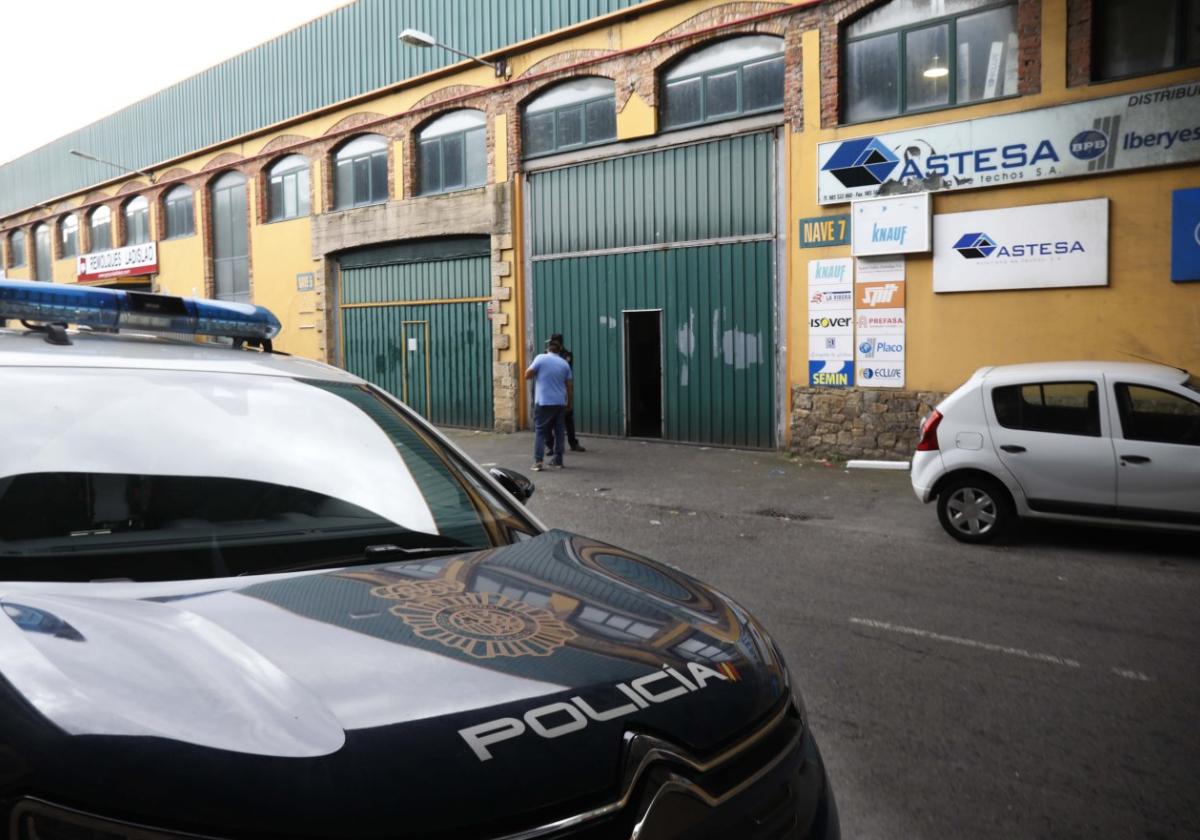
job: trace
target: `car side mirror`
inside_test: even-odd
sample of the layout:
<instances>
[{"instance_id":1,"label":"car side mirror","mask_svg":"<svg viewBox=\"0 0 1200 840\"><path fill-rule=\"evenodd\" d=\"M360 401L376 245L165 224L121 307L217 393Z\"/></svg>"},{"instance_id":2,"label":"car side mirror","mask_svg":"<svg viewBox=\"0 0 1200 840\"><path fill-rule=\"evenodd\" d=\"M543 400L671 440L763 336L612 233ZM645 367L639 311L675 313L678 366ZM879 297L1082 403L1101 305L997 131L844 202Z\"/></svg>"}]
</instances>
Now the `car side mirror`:
<instances>
[{"instance_id":1,"label":"car side mirror","mask_svg":"<svg viewBox=\"0 0 1200 840\"><path fill-rule=\"evenodd\" d=\"M535 492L535 484L525 476L515 471L505 468L493 467L489 469L489 474L520 502L524 505Z\"/></svg>"}]
</instances>

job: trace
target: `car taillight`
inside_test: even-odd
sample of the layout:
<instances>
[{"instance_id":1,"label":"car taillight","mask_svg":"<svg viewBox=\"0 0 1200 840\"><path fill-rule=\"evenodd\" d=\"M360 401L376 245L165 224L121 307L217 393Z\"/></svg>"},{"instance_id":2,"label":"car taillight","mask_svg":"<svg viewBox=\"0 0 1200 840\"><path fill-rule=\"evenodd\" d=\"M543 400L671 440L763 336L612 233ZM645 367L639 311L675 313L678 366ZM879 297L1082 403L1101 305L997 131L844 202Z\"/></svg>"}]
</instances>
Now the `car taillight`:
<instances>
[{"instance_id":1,"label":"car taillight","mask_svg":"<svg viewBox=\"0 0 1200 840\"><path fill-rule=\"evenodd\" d=\"M937 451L939 448L937 436L937 429L943 417L939 411L935 410L922 422L920 440L916 447L916 451Z\"/></svg>"}]
</instances>

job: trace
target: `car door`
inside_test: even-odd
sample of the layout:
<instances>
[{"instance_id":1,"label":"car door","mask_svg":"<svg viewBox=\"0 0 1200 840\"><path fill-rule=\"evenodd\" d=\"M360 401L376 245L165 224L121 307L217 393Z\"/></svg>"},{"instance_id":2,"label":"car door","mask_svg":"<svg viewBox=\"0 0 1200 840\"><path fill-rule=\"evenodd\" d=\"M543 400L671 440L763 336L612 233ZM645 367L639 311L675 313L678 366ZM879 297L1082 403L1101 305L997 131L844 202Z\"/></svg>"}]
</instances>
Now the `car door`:
<instances>
[{"instance_id":1,"label":"car door","mask_svg":"<svg viewBox=\"0 0 1200 840\"><path fill-rule=\"evenodd\" d=\"M1100 384L1096 381L1066 381L1025 382L991 386L987 401L993 444L1000 460L1021 486L1031 509L1044 512L1102 516L1114 515L1116 502L1116 467L1106 404L1100 400Z\"/></svg>"},{"instance_id":2,"label":"car door","mask_svg":"<svg viewBox=\"0 0 1200 840\"><path fill-rule=\"evenodd\" d=\"M1120 422L1120 432L1114 438L1117 461L1117 494L1118 514L1126 518L1200 524L1200 394L1195 398L1161 387L1129 381L1118 381L1113 384L1112 392Z\"/></svg>"}]
</instances>

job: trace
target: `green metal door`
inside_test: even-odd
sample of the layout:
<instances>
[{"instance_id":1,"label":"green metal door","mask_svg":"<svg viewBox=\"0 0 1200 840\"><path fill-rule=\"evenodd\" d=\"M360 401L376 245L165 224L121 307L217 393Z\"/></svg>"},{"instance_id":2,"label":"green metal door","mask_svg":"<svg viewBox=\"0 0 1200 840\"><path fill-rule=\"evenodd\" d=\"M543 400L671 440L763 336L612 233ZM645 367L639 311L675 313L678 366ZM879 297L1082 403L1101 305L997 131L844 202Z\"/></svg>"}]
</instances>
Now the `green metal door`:
<instances>
[{"instance_id":1,"label":"green metal door","mask_svg":"<svg viewBox=\"0 0 1200 840\"><path fill-rule=\"evenodd\" d=\"M535 173L529 177L533 328L536 348L549 333L561 332L574 355L577 427L586 434L625 435L629 426L626 383L631 367L643 360L626 358L625 313L638 310L662 310L662 436L674 440L764 448L775 445L775 351L774 328L775 273L774 140L770 133L755 133Z\"/></svg>"},{"instance_id":2,"label":"green metal door","mask_svg":"<svg viewBox=\"0 0 1200 840\"><path fill-rule=\"evenodd\" d=\"M486 308L490 297L490 252L487 237L375 249L341 257L340 302L343 367L395 395L436 424L474 428L493 427L491 326Z\"/></svg>"}]
</instances>

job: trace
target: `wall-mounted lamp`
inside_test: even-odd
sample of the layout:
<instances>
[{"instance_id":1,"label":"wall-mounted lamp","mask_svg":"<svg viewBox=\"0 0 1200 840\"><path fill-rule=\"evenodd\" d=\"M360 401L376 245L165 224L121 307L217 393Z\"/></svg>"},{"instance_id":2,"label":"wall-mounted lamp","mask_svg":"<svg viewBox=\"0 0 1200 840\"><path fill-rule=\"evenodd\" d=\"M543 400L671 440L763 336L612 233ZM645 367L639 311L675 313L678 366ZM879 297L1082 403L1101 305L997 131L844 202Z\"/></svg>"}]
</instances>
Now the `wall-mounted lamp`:
<instances>
[{"instance_id":1,"label":"wall-mounted lamp","mask_svg":"<svg viewBox=\"0 0 1200 840\"><path fill-rule=\"evenodd\" d=\"M502 58L492 62L459 50L439 42L430 34L410 28L405 28L399 36L399 40L406 45L421 48L439 47L460 56L493 69L497 78L509 79L511 72L506 60Z\"/></svg>"},{"instance_id":2,"label":"wall-mounted lamp","mask_svg":"<svg viewBox=\"0 0 1200 840\"><path fill-rule=\"evenodd\" d=\"M150 183L154 184L156 180L154 175L144 170L131 168L99 158L95 156L77 149L70 149L69 154L91 161L103 164L129 173L141 175L149 179Z\"/></svg>"}]
</instances>

